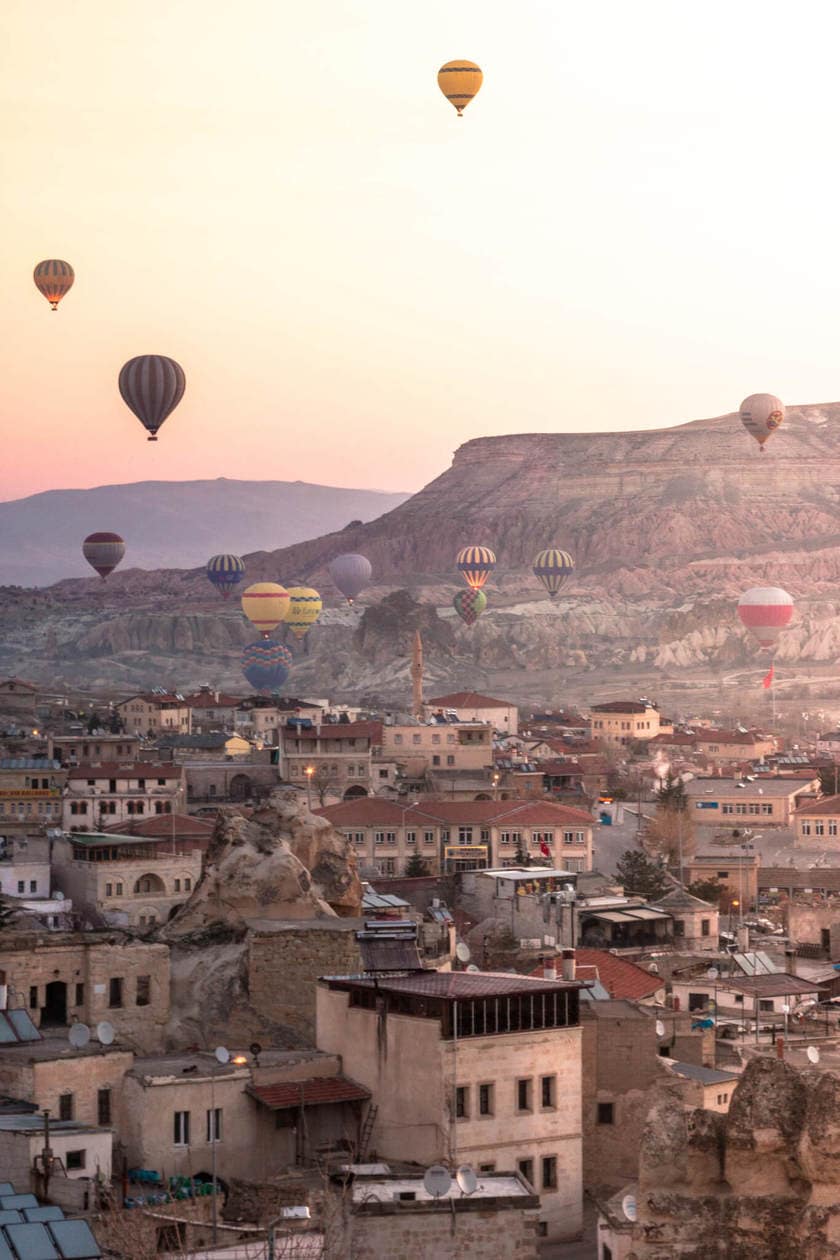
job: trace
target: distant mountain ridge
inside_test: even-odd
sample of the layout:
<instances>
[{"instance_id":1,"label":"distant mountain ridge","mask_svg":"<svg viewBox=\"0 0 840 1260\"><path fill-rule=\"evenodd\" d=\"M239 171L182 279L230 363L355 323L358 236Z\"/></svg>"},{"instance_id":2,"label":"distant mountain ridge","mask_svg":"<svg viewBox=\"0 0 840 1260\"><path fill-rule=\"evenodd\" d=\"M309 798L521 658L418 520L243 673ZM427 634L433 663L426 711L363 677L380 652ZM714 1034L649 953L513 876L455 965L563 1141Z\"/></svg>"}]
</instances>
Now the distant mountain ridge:
<instances>
[{"instance_id":1,"label":"distant mountain ridge","mask_svg":"<svg viewBox=\"0 0 840 1260\"><path fill-rule=\"evenodd\" d=\"M367 522L403 503L408 494L325 486L298 481L244 481L223 478L193 481L150 481L72 490L52 490L0 504L0 585L44 586L64 578L91 576L81 554L81 541L91 531L108 530L120 533L127 541L125 568L193 568L217 552L249 553L271 547L282 548L343 528L353 521Z\"/></svg>"}]
</instances>

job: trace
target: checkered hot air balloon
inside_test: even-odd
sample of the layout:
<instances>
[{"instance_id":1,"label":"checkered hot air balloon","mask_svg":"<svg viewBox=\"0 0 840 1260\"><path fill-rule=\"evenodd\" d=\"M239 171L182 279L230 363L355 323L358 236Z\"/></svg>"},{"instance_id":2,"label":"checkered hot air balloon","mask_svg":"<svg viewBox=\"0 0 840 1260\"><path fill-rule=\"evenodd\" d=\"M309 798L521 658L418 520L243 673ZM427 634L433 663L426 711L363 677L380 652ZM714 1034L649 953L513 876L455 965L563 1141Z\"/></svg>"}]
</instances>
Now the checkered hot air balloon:
<instances>
[{"instance_id":1,"label":"checkered hot air balloon","mask_svg":"<svg viewBox=\"0 0 840 1260\"><path fill-rule=\"evenodd\" d=\"M74 281L74 272L72 266L65 261L57 259L39 261L34 270L33 277L35 285L41 293L49 302L53 311L57 310L59 303L73 285Z\"/></svg>"},{"instance_id":2,"label":"checkered hot air balloon","mask_svg":"<svg viewBox=\"0 0 840 1260\"><path fill-rule=\"evenodd\" d=\"M453 608L468 627L473 626L487 605L487 599L482 590L470 589L458 592L453 599Z\"/></svg>"},{"instance_id":3,"label":"checkered hot air balloon","mask_svg":"<svg viewBox=\"0 0 840 1260\"><path fill-rule=\"evenodd\" d=\"M235 586L243 579L245 572L245 567L241 558L231 554L220 554L211 557L206 566L206 574L208 579L220 592L223 599L228 599Z\"/></svg>"},{"instance_id":4,"label":"checkered hot air balloon","mask_svg":"<svg viewBox=\"0 0 840 1260\"><path fill-rule=\"evenodd\" d=\"M485 584L496 563L496 557L493 551L486 547L480 546L469 546L462 549L458 554L456 561L456 566L469 586L476 590L480 590Z\"/></svg>"},{"instance_id":5,"label":"checkered hot air balloon","mask_svg":"<svg viewBox=\"0 0 840 1260\"><path fill-rule=\"evenodd\" d=\"M552 599L556 597L560 590L574 570L574 560L567 552L554 548L550 548L540 552L535 558L532 570L534 575L538 577Z\"/></svg>"},{"instance_id":6,"label":"checkered hot air balloon","mask_svg":"<svg viewBox=\"0 0 840 1260\"><path fill-rule=\"evenodd\" d=\"M125 553L125 542L118 534L109 532L96 532L86 537L83 542L82 549L85 558L103 580L116 568L121 561Z\"/></svg>"},{"instance_id":7,"label":"checkered hot air balloon","mask_svg":"<svg viewBox=\"0 0 840 1260\"><path fill-rule=\"evenodd\" d=\"M757 640L761 648L773 651L777 645L780 633L791 621L794 609L794 599L781 588L764 587L747 590L738 600L738 614L741 621Z\"/></svg>"},{"instance_id":8,"label":"checkered hot air balloon","mask_svg":"<svg viewBox=\"0 0 840 1260\"><path fill-rule=\"evenodd\" d=\"M269 582L261 582L249 586L244 592L241 598L242 611L255 628L267 639L272 631L284 620L288 612L290 601L289 592L280 584Z\"/></svg>"},{"instance_id":9,"label":"checkered hot air balloon","mask_svg":"<svg viewBox=\"0 0 840 1260\"><path fill-rule=\"evenodd\" d=\"M252 687L257 691L268 694L282 686L288 677L292 662L292 655L288 648L278 642L269 640L260 640L244 646L241 660L243 674Z\"/></svg>"}]
</instances>

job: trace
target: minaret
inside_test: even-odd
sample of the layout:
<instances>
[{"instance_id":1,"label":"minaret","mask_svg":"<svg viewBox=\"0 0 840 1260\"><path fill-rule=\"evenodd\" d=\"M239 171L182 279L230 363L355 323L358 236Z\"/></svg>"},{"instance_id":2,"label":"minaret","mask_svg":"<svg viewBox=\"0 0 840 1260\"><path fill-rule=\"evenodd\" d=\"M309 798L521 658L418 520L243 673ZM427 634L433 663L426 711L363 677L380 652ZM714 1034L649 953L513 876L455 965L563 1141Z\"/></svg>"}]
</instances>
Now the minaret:
<instances>
[{"instance_id":1,"label":"minaret","mask_svg":"<svg viewBox=\"0 0 840 1260\"><path fill-rule=\"evenodd\" d=\"M423 715L423 649L421 636L419 630L416 630L413 643L411 672L413 695L412 707L414 717L420 719Z\"/></svg>"}]
</instances>

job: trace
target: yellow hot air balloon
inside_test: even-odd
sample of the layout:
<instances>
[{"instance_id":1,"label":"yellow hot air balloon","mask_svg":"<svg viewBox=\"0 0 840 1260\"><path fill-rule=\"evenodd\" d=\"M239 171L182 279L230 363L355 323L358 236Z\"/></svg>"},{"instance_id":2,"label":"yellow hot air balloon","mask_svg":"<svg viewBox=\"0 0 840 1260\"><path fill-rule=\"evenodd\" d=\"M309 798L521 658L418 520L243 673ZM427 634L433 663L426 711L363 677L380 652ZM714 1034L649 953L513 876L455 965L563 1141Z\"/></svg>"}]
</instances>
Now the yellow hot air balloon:
<instances>
[{"instance_id":1,"label":"yellow hot air balloon","mask_svg":"<svg viewBox=\"0 0 840 1260\"><path fill-rule=\"evenodd\" d=\"M285 619L293 634L298 639L302 639L317 621L322 609L322 600L319 593L314 589L306 587L291 587L288 592L290 598L289 609Z\"/></svg>"},{"instance_id":2,"label":"yellow hot air balloon","mask_svg":"<svg viewBox=\"0 0 840 1260\"><path fill-rule=\"evenodd\" d=\"M483 80L483 74L478 64L465 60L456 60L444 64L440 69L437 76L440 89L456 110L459 117L481 88Z\"/></svg>"},{"instance_id":3,"label":"yellow hot air balloon","mask_svg":"<svg viewBox=\"0 0 840 1260\"><path fill-rule=\"evenodd\" d=\"M285 618L289 609L290 601L289 592L280 584L269 582L260 582L249 586L244 592L241 598L242 611L255 628L259 630L264 638L268 638L270 634Z\"/></svg>"},{"instance_id":4,"label":"yellow hot air balloon","mask_svg":"<svg viewBox=\"0 0 840 1260\"><path fill-rule=\"evenodd\" d=\"M49 302L53 311L57 310L59 302L72 286L74 281L74 272L72 266L64 260L52 259L39 262L34 269L33 277L36 287Z\"/></svg>"}]
</instances>

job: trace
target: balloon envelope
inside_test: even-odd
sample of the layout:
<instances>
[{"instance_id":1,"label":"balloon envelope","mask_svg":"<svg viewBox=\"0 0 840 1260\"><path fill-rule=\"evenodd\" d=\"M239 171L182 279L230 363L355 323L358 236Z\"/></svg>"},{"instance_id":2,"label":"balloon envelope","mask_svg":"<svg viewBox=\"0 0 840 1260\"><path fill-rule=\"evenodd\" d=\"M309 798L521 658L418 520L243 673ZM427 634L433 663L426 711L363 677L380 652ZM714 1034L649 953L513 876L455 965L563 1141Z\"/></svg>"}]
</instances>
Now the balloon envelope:
<instances>
[{"instance_id":1,"label":"balloon envelope","mask_svg":"<svg viewBox=\"0 0 840 1260\"><path fill-rule=\"evenodd\" d=\"M483 591L474 589L457 592L453 600L453 608L468 627L474 625L481 613L486 609L487 599Z\"/></svg>"},{"instance_id":2,"label":"balloon envelope","mask_svg":"<svg viewBox=\"0 0 840 1260\"><path fill-rule=\"evenodd\" d=\"M245 567L241 558L231 554L218 554L209 560L206 569L208 579L221 593L223 598L227 599L235 586L244 578Z\"/></svg>"},{"instance_id":3,"label":"balloon envelope","mask_svg":"<svg viewBox=\"0 0 840 1260\"><path fill-rule=\"evenodd\" d=\"M351 603L360 593L370 580L372 573L372 566L365 556L354 553L346 553L335 558L328 564L328 570L334 584L341 594Z\"/></svg>"},{"instance_id":4,"label":"balloon envelope","mask_svg":"<svg viewBox=\"0 0 840 1260\"><path fill-rule=\"evenodd\" d=\"M269 582L261 582L249 586L244 592L241 599L242 611L251 623L266 637L284 620L289 608L289 592L280 584Z\"/></svg>"},{"instance_id":5,"label":"balloon envelope","mask_svg":"<svg viewBox=\"0 0 840 1260\"><path fill-rule=\"evenodd\" d=\"M36 286L41 293L49 302L53 311L57 310L58 304L74 283L74 272L72 266L64 260L53 259L39 262L34 269L33 277Z\"/></svg>"},{"instance_id":6,"label":"balloon envelope","mask_svg":"<svg viewBox=\"0 0 840 1260\"><path fill-rule=\"evenodd\" d=\"M462 549L458 554L456 562L457 567L470 587L477 590L483 587L496 564L496 557L491 549L481 546L469 546Z\"/></svg>"},{"instance_id":7,"label":"balloon envelope","mask_svg":"<svg viewBox=\"0 0 840 1260\"><path fill-rule=\"evenodd\" d=\"M776 647L781 631L791 622L794 608L794 602L791 596L781 588L760 587L750 589L741 596L738 603L738 614L742 622L757 640L761 647L771 649Z\"/></svg>"},{"instance_id":8,"label":"balloon envelope","mask_svg":"<svg viewBox=\"0 0 840 1260\"><path fill-rule=\"evenodd\" d=\"M104 580L117 566L121 561L125 553L125 544L123 539L117 534L109 532L96 532L85 538L82 545L83 555L88 562Z\"/></svg>"},{"instance_id":9,"label":"balloon envelope","mask_svg":"<svg viewBox=\"0 0 840 1260\"><path fill-rule=\"evenodd\" d=\"M119 375L119 388L122 398L148 431L150 441L157 440L156 433L183 397L185 390L185 374L179 364L172 359L161 355L142 355L132 359L123 365Z\"/></svg>"},{"instance_id":10,"label":"balloon envelope","mask_svg":"<svg viewBox=\"0 0 840 1260\"><path fill-rule=\"evenodd\" d=\"M539 579L552 599L556 596L574 570L574 561L568 552L553 548L542 551L536 556L533 565L533 572Z\"/></svg>"},{"instance_id":11,"label":"balloon envelope","mask_svg":"<svg viewBox=\"0 0 840 1260\"><path fill-rule=\"evenodd\" d=\"M302 639L308 631L317 621L322 609L322 601L318 592L312 588L299 586L289 588L290 605L285 621L297 639Z\"/></svg>"},{"instance_id":12,"label":"balloon envelope","mask_svg":"<svg viewBox=\"0 0 840 1260\"><path fill-rule=\"evenodd\" d=\"M785 409L780 399L770 394L762 393L749 396L740 405L740 417L745 429L762 447L784 421Z\"/></svg>"},{"instance_id":13,"label":"balloon envelope","mask_svg":"<svg viewBox=\"0 0 840 1260\"><path fill-rule=\"evenodd\" d=\"M248 644L242 651L242 671L248 682L258 691L269 692L278 688L287 680L292 661L291 651L282 644L268 640L261 640Z\"/></svg>"},{"instance_id":14,"label":"balloon envelope","mask_svg":"<svg viewBox=\"0 0 840 1260\"><path fill-rule=\"evenodd\" d=\"M479 91L483 82L483 73L476 63L462 59L445 63L439 70L437 79L440 89L456 110L459 117Z\"/></svg>"}]
</instances>

